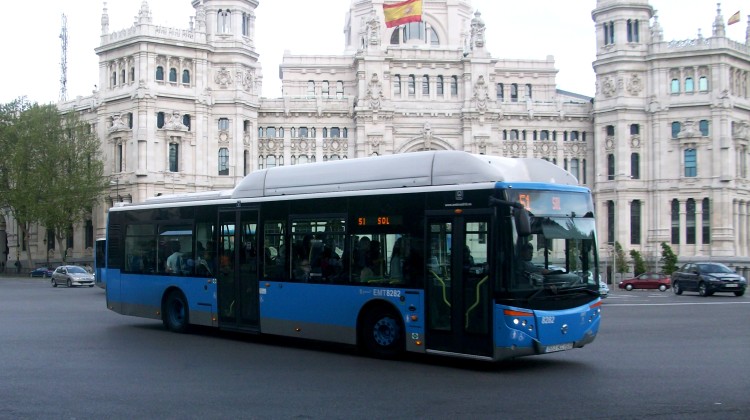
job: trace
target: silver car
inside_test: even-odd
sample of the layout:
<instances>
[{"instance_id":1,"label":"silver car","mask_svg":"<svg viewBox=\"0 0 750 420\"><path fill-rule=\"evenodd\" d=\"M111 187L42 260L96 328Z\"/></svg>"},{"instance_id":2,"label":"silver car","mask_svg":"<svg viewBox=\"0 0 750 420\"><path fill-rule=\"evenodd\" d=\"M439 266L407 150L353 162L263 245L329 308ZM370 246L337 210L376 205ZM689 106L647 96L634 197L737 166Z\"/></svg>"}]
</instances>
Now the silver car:
<instances>
[{"instance_id":1,"label":"silver car","mask_svg":"<svg viewBox=\"0 0 750 420\"><path fill-rule=\"evenodd\" d=\"M53 287L57 287L60 284L64 284L68 287L79 286L86 286L93 287L95 282L94 276L83 268L78 266L70 265L64 265L56 268L52 275L51 283Z\"/></svg>"}]
</instances>

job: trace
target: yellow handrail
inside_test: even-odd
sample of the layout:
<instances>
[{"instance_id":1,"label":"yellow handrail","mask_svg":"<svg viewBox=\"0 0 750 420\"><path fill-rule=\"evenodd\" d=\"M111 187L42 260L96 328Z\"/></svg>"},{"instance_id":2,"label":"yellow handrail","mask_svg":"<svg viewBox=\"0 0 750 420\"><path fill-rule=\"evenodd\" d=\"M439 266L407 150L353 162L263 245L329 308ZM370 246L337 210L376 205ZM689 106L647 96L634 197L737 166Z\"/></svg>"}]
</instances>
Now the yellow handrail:
<instances>
[{"instance_id":1,"label":"yellow handrail","mask_svg":"<svg viewBox=\"0 0 750 420\"><path fill-rule=\"evenodd\" d=\"M477 283L475 292L476 298L475 302L467 309L465 316L465 328L469 328L469 316L470 312L474 310L478 306L480 302L480 287L488 280L488 276L486 276Z\"/></svg>"},{"instance_id":2,"label":"yellow handrail","mask_svg":"<svg viewBox=\"0 0 750 420\"><path fill-rule=\"evenodd\" d=\"M442 290L443 300L445 304L449 307L451 307L451 304L447 299L446 289L447 287L444 281L432 270L430 270L430 273L439 281L442 286Z\"/></svg>"}]
</instances>

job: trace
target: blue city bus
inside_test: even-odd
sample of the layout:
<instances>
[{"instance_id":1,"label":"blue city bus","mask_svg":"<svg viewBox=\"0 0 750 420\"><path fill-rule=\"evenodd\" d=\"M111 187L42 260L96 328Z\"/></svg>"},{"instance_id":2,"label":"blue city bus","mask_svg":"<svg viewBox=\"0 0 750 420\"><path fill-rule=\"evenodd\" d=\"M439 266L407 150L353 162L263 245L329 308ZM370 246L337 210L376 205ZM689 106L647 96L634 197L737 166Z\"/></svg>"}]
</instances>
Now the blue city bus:
<instances>
[{"instance_id":1,"label":"blue city bus","mask_svg":"<svg viewBox=\"0 0 750 420\"><path fill-rule=\"evenodd\" d=\"M162 196L110 209L107 230L106 292L108 308L121 314L160 320L169 331L184 332L196 325L256 334L267 334L355 345L378 357L395 357L407 351L491 361L579 348L593 341L601 324L597 244L592 196L570 173L545 160L477 155L456 151L430 151L261 169L248 175L231 190Z\"/></svg>"}]
</instances>

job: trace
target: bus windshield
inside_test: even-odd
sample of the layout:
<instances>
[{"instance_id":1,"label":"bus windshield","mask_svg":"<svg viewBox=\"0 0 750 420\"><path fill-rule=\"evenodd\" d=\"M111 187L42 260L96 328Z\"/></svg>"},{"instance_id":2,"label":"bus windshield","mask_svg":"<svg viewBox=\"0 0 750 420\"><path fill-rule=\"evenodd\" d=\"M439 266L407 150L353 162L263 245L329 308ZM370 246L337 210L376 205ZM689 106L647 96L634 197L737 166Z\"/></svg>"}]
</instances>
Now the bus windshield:
<instances>
[{"instance_id":1,"label":"bus windshield","mask_svg":"<svg viewBox=\"0 0 750 420\"><path fill-rule=\"evenodd\" d=\"M531 216L531 234L527 236L518 236L515 241L514 260L514 271L510 287L512 292L529 295L544 291L556 294L560 291L571 290L585 290L598 291L598 276L596 248L595 223L594 218L552 217L535 217Z\"/></svg>"}]
</instances>

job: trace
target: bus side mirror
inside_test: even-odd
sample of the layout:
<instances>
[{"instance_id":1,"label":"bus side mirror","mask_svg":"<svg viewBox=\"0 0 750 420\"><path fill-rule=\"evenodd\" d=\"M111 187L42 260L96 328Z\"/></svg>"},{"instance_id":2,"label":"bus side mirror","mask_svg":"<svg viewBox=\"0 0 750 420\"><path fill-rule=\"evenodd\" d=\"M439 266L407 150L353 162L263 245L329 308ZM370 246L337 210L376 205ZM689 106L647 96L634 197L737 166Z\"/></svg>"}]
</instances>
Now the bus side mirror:
<instances>
[{"instance_id":1,"label":"bus side mirror","mask_svg":"<svg viewBox=\"0 0 750 420\"><path fill-rule=\"evenodd\" d=\"M517 207L513 209L513 213L515 221L516 226L519 236L525 237L531 235L531 226L529 212L524 208L519 208Z\"/></svg>"}]
</instances>

